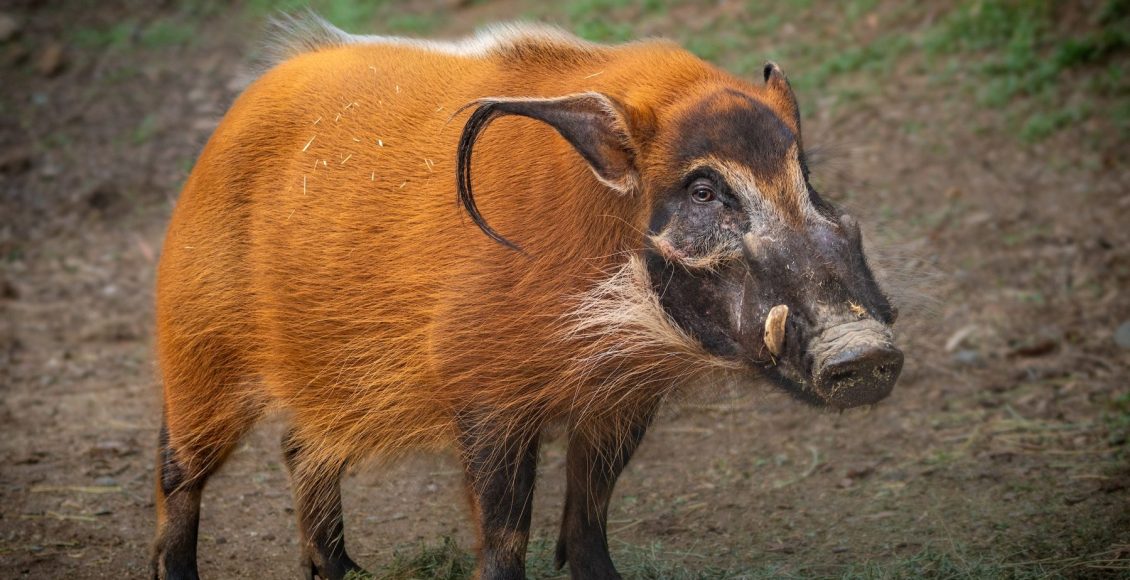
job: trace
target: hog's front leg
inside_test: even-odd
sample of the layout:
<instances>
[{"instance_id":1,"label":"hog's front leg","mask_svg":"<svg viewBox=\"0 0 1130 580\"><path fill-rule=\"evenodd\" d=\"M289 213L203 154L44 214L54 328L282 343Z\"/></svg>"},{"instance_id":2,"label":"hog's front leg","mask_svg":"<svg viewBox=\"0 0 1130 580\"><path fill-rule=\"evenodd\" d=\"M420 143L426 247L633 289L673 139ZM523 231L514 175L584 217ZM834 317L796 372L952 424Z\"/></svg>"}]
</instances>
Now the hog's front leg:
<instances>
[{"instance_id":1,"label":"hog's front leg","mask_svg":"<svg viewBox=\"0 0 1130 580\"><path fill-rule=\"evenodd\" d=\"M471 415L459 419L460 443L465 474L466 490L476 524L478 537L476 578L483 580L521 580L525 578L525 558L529 536L539 443L538 433L522 433L479 416Z\"/></svg>"},{"instance_id":2,"label":"hog's front leg","mask_svg":"<svg viewBox=\"0 0 1130 580\"><path fill-rule=\"evenodd\" d=\"M567 455L567 492L561 529L556 548L556 565L559 570L568 562L572 579L620 579L609 554L607 535L607 523L609 503L616 481L641 441L654 414L649 411L614 422L590 427L580 426L572 429Z\"/></svg>"}]
</instances>

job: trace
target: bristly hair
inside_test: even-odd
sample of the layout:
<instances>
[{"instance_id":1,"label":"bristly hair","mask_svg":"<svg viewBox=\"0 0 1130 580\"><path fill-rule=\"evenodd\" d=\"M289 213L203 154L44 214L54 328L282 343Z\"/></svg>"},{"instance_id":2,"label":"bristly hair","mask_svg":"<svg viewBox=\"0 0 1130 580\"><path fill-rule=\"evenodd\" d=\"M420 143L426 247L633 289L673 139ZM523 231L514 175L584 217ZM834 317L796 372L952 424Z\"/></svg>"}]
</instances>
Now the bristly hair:
<instances>
[{"instance_id":1,"label":"bristly hair","mask_svg":"<svg viewBox=\"0 0 1130 580\"><path fill-rule=\"evenodd\" d=\"M570 406L576 422L585 424L598 415L611 418L635 408L647 407L674 394L682 387L719 373L726 374L740 369L740 363L712 355L696 340L676 325L663 308L650 284L646 267L638 256L632 255L617 271L580 297L567 318L563 340L579 341L578 353L569 359L563 378L574 398Z\"/></svg>"},{"instance_id":2,"label":"bristly hair","mask_svg":"<svg viewBox=\"0 0 1130 580\"><path fill-rule=\"evenodd\" d=\"M292 13L280 12L268 20L262 58L258 62L258 69L264 71L292 57L309 52L355 44L370 44L407 46L454 56L479 57L498 51L508 51L513 57L518 58L536 48L548 45L568 49L570 53L588 55L597 46L553 25L521 21L494 24L481 28L473 35L449 41L383 35L353 34L343 31L308 8ZM531 51L535 54L542 54L536 50Z\"/></svg>"},{"instance_id":3,"label":"bristly hair","mask_svg":"<svg viewBox=\"0 0 1130 580\"><path fill-rule=\"evenodd\" d=\"M262 56L257 63L257 68L264 71L290 58L306 53L329 48L344 46L355 42L354 36L339 29L318 15L310 8L293 13L280 12L269 19L266 26L265 42L262 48Z\"/></svg>"}]
</instances>

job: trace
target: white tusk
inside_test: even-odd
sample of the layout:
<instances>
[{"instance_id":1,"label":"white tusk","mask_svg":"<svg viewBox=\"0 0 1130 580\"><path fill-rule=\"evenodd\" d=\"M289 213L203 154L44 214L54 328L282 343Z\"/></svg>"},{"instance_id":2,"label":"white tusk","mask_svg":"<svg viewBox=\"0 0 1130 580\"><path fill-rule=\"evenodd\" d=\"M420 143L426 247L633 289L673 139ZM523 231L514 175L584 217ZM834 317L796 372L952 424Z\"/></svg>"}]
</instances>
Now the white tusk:
<instances>
[{"instance_id":1,"label":"white tusk","mask_svg":"<svg viewBox=\"0 0 1130 580\"><path fill-rule=\"evenodd\" d=\"M779 355L783 348L785 337L785 327L789 311L787 305L781 304L772 308L766 318L764 336L764 341L768 349L774 356Z\"/></svg>"}]
</instances>

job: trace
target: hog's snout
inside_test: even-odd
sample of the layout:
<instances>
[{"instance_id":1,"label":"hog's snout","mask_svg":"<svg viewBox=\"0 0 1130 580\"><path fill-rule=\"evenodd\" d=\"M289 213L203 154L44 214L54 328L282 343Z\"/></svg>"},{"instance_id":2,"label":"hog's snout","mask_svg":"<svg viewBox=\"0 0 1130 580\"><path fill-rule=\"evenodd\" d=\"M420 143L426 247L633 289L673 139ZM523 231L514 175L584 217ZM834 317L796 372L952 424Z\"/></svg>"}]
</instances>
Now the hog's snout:
<instances>
[{"instance_id":1,"label":"hog's snout","mask_svg":"<svg viewBox=\"0 0 1130 580\"><path fill-rule=\"evenodd\" d=\"M898 349L888 346L873 346L866 348L852 348L831 358L815 378L816 392L832 406L839 408L847 408L875 403L886 397L891 391L901 371L904 356Z\"/></svg>"},{"instance_id":2,"label":"hog's snout","mask_svg":"<svg viewBox=\"0 0 1130 580\"><path fill-rule=\"evenodd\" d=\"M812 342L810 349L813 358L812 377L814 390L828 405L838 408L848 408L876 403L886 397L891 391L901 372L903 364L903 353L892 344L889 328L869 319L839 325L828 329Z\"/></svg>"}]
</instances>

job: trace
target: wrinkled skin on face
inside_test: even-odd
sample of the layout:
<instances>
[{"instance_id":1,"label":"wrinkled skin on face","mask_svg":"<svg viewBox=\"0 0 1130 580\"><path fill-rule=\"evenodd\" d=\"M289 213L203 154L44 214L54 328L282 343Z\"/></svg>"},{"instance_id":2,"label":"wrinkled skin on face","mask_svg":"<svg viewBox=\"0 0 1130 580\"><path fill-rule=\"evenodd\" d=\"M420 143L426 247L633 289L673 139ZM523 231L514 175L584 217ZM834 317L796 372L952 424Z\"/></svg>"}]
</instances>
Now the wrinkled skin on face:
<instances>
[{"instance_id":1,"label":"wrinkled skin on face","mask_svg":"<svg viewBox=\"0 0 1130 580\"><path fill-rule=\"evenodd\" d=\"M670 317L715 355L742 360L803 401L836 409L876 403L890 392L902 368L902 354L893 344L891 327L897 314L878 286L865 258L858 223L820 196L808 182L795 108L784 111L732 89L721 88L688 97L676 122L660 129L660 157L647 181L653 188L655 200L649 225L646 261L653 288ZM782 304L768 326L769 312Z\"/></svg>"}]
</instances>

